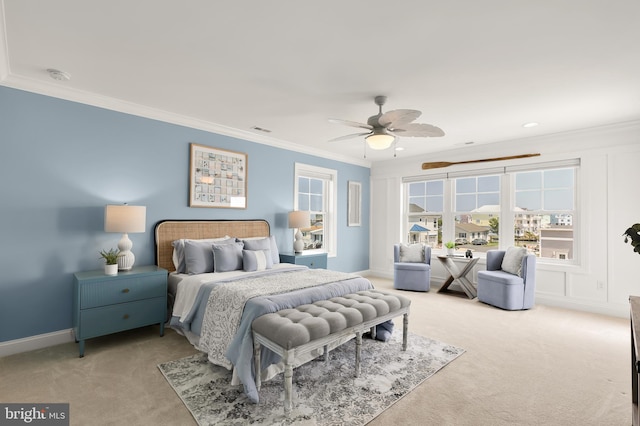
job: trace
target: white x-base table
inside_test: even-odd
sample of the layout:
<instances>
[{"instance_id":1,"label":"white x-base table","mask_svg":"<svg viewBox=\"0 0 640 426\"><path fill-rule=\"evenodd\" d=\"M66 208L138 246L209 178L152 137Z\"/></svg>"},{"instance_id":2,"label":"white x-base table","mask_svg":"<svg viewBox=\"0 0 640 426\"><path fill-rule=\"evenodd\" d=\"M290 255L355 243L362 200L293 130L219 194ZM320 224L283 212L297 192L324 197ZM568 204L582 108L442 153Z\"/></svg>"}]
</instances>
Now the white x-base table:
<instances>
[{"instance_id":1,"label":"white x-base table","mask_svg":"<svg viewBox=\"0 0 640 426\"><path fill-rule=\"evenodd\" d=\"M459 285L470 299L477 297L477 292L471 281L466 277L480 258L466 258L462 256L437 256L440 261L448 272L449 276L437 292L440 293L447 291L450 285L454 283ZM461 270L453 259L460 261L467 262Z\"/></svg>"}]
</instances>

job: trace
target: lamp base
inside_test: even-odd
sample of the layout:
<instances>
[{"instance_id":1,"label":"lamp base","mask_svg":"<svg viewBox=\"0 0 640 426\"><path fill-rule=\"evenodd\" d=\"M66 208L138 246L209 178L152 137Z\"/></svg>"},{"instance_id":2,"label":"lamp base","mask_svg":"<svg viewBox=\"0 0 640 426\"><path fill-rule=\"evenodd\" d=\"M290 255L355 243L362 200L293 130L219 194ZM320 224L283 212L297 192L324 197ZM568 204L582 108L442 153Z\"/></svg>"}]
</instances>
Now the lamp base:
<instances>
[{"instance_id":1,"label":"lamp base","mask_svg":"<svg viewBox=\"0 0 640 426\"><path fill-rule=\"evenodd\" d=\"M293 246L295 254L296 253L302 253L304 249L303 235L302 234L299 229L298 229L295 235L295 240Z\"/></svg>"},{"instance_id":2,"label":"lamp base","mask_svg":"<svg viewBox=\"0 0 640 426\"><path fill-rule=\"evenodd\" d=\"M126 271L131 270L135 262L135 258L134 254L130 251L125 251L127 252L121 252L119 257L118 258L118 270L121 271Z\"/></svg>"},{"instance_id":3,"label":"lamp base","mask_svg":"<svg viewBox=\"0 0 640 426\"><path fill-rule=\"evenodd\" d=\"M123 233L122 237L118 243L119 254L117 262L118 262L118 270L122 271L126 271L132 269L135 261L135 257L131 250L133 243L129 238L127 233Z\"/></svg>"}]
</instances>

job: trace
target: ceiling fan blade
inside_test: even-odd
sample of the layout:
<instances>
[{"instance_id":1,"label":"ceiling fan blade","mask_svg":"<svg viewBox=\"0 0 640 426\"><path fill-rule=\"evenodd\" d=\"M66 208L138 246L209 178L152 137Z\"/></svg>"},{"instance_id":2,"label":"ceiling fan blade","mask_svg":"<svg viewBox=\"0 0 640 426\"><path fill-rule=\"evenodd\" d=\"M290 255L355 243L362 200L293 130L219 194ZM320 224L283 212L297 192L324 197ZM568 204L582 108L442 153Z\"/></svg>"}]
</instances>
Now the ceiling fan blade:
<instances>
[{"instance_id":1,"label":"ceiling fan blade","mask_svg":"<svg viewBox=\"0 0 640 426\"><path fill-rule=\"evenodd\" d=\"M445 135L443 130L435 126L429 124L415 123L410 123L405 125L400 128L393 128L392 132L399 136L410 137L441 137Z\"/></svg>"},{"instance_id":2,"label":"ceiling fan blade","mask_svg":"<svg viewBox=\"0 0 640 426\"><path fill-rule=\"evenodd\" d=\"M356 137L363 136L371 134L371 132L366 132L362 133L359 133L347 135L339 137L329 140L329 142L334 142L349 139Z\"/></svg>"},{"instance_id":3,"label":"ceiling fan blade","mask_svg":"<svg viewBox=\"0 0 640 426\"><path fill-rule=\"evenodd\" d=\"M389 111L381 115L378 121L381 126L393 128L396 127L402 127L402 125L407 124L413 121L418 118L421 114L421 112L416 110L402 109Z\"/></svg>"},{"instance_id":4,"label":"ceiling fan blade","mask_svg":"<svg viewBox=\"0 0 640 426\"><path fill-rule=\"evenodd\" d=\"M330 123L346 125L348 126L366 129L371 130L374 128L368 124L360 123L346 120L336 119L329 119Z\"/></svg>"}]
</instances>

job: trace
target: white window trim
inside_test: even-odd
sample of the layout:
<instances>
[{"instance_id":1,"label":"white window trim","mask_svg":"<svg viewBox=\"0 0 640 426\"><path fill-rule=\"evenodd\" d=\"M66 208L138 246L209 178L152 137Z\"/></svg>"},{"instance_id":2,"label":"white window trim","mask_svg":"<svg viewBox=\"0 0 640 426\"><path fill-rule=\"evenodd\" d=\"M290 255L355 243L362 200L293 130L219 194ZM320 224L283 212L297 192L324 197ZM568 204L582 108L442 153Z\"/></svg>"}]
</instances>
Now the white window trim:
<instances>
[{"instance_id":1,"label":"white window trim","mask_svg":"<svg viewBox=\"0 0 640 426\"><path fill-rule=\"evenodd\" d=\"M295 163L294 168L294 205L297 209L298 203L298 180L299 176L329 180L330 184L327 189L327 215L326 219L327 223L323 223L325 238L322 249L318 249L317 251L327 252L329 258L337 256L337 192L338 174L337 170L314 166L302 163ZM305 250L312 253L315 250Z\"/></svg>"},{"instance_id":2,"label":"white window trim","mask_svg":"<svg viewBox=\"0 0 640 426\"><path fill-rule=\"evenodd\" d=\"M557 266L564 270L568 267L581 267L583 260L582 253L586 252L587 239L583 235L581 220L584 209L580 195L581 187L581 162L578 158L493 168L481 168L456 172L438 173L414 176L406 176L402 178L405 198L403 202L403 229L407 226L408 211L406 211L408 194L406 192L407 184L413 182L445 179L444 190L444 210L442 214L442 240L447 241L455 238L455 221L453 207L455 201L453 197L454 192L454 179L458 177L479 176L495 174L505 174L509 178L500 178L500 248L505 248L506 241L514 241L515 237L513 228L514 224L514 214L515 197L513 193L515 173L522 172L575 167L574 182L574 196L573 225L574 252L572 260L561 260L550 258L537 258L539 264L547 266Z\"/></svg>"}]
</instances>

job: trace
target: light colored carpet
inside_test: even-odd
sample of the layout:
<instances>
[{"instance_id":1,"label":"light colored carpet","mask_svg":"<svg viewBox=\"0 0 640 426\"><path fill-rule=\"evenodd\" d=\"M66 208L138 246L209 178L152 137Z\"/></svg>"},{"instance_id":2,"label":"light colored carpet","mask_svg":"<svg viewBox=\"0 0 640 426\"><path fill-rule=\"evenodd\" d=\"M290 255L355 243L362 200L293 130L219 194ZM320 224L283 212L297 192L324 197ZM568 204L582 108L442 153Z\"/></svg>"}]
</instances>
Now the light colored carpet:
<instances>
[{"instance_id":1,"label":"light colored carpet","mask_svg":"<svg viewBox=\"0 0 640 426\"><path fill-rule=\"evenodd\" d=\"M402 352L402 333L394 333L393 339L386 343L363 338L362 351L362 371L359 377L354 377L355 361L355 340L350 341L331 351L329 364L318 358L295 369L293 379L293 410L286 416L283 407L283 378L281 374L262 384L259 404L252 403L244 394L241 386L230 387L231 372L208 362L206 354L198 354L158 365L161 371L201 426L255 424L260 425L305 425L309 426L332 425L364 425L464 352L459 348L410 333L407 350Z\"/></svg>"},{"instance_id":2,"label":"light colored carpet","mask_svg":"<svg viewBox=\"0 0 640 426\"><path fill-rule=\"evenodd\" d=\"M368 424L372 426L391 425L548 425L615 426L631 424L630 337L629 320L537 305L530 311L507 312L457 295L436 293L437 285L426 293L398 292L412 299L409 328L413 333L463 348L467 351L451 365L437 373ZM198 352L171 329L160 339L157 326L88 340L84 358L78 358L77 345L70 343L22 354L0 358L0 402L70 402L71 425L196 425L192 416L158 369L157 364L182 358ZM393 292L392 281L385 279L372 278L376 288Z\"/></svg>"}]
</instances>

